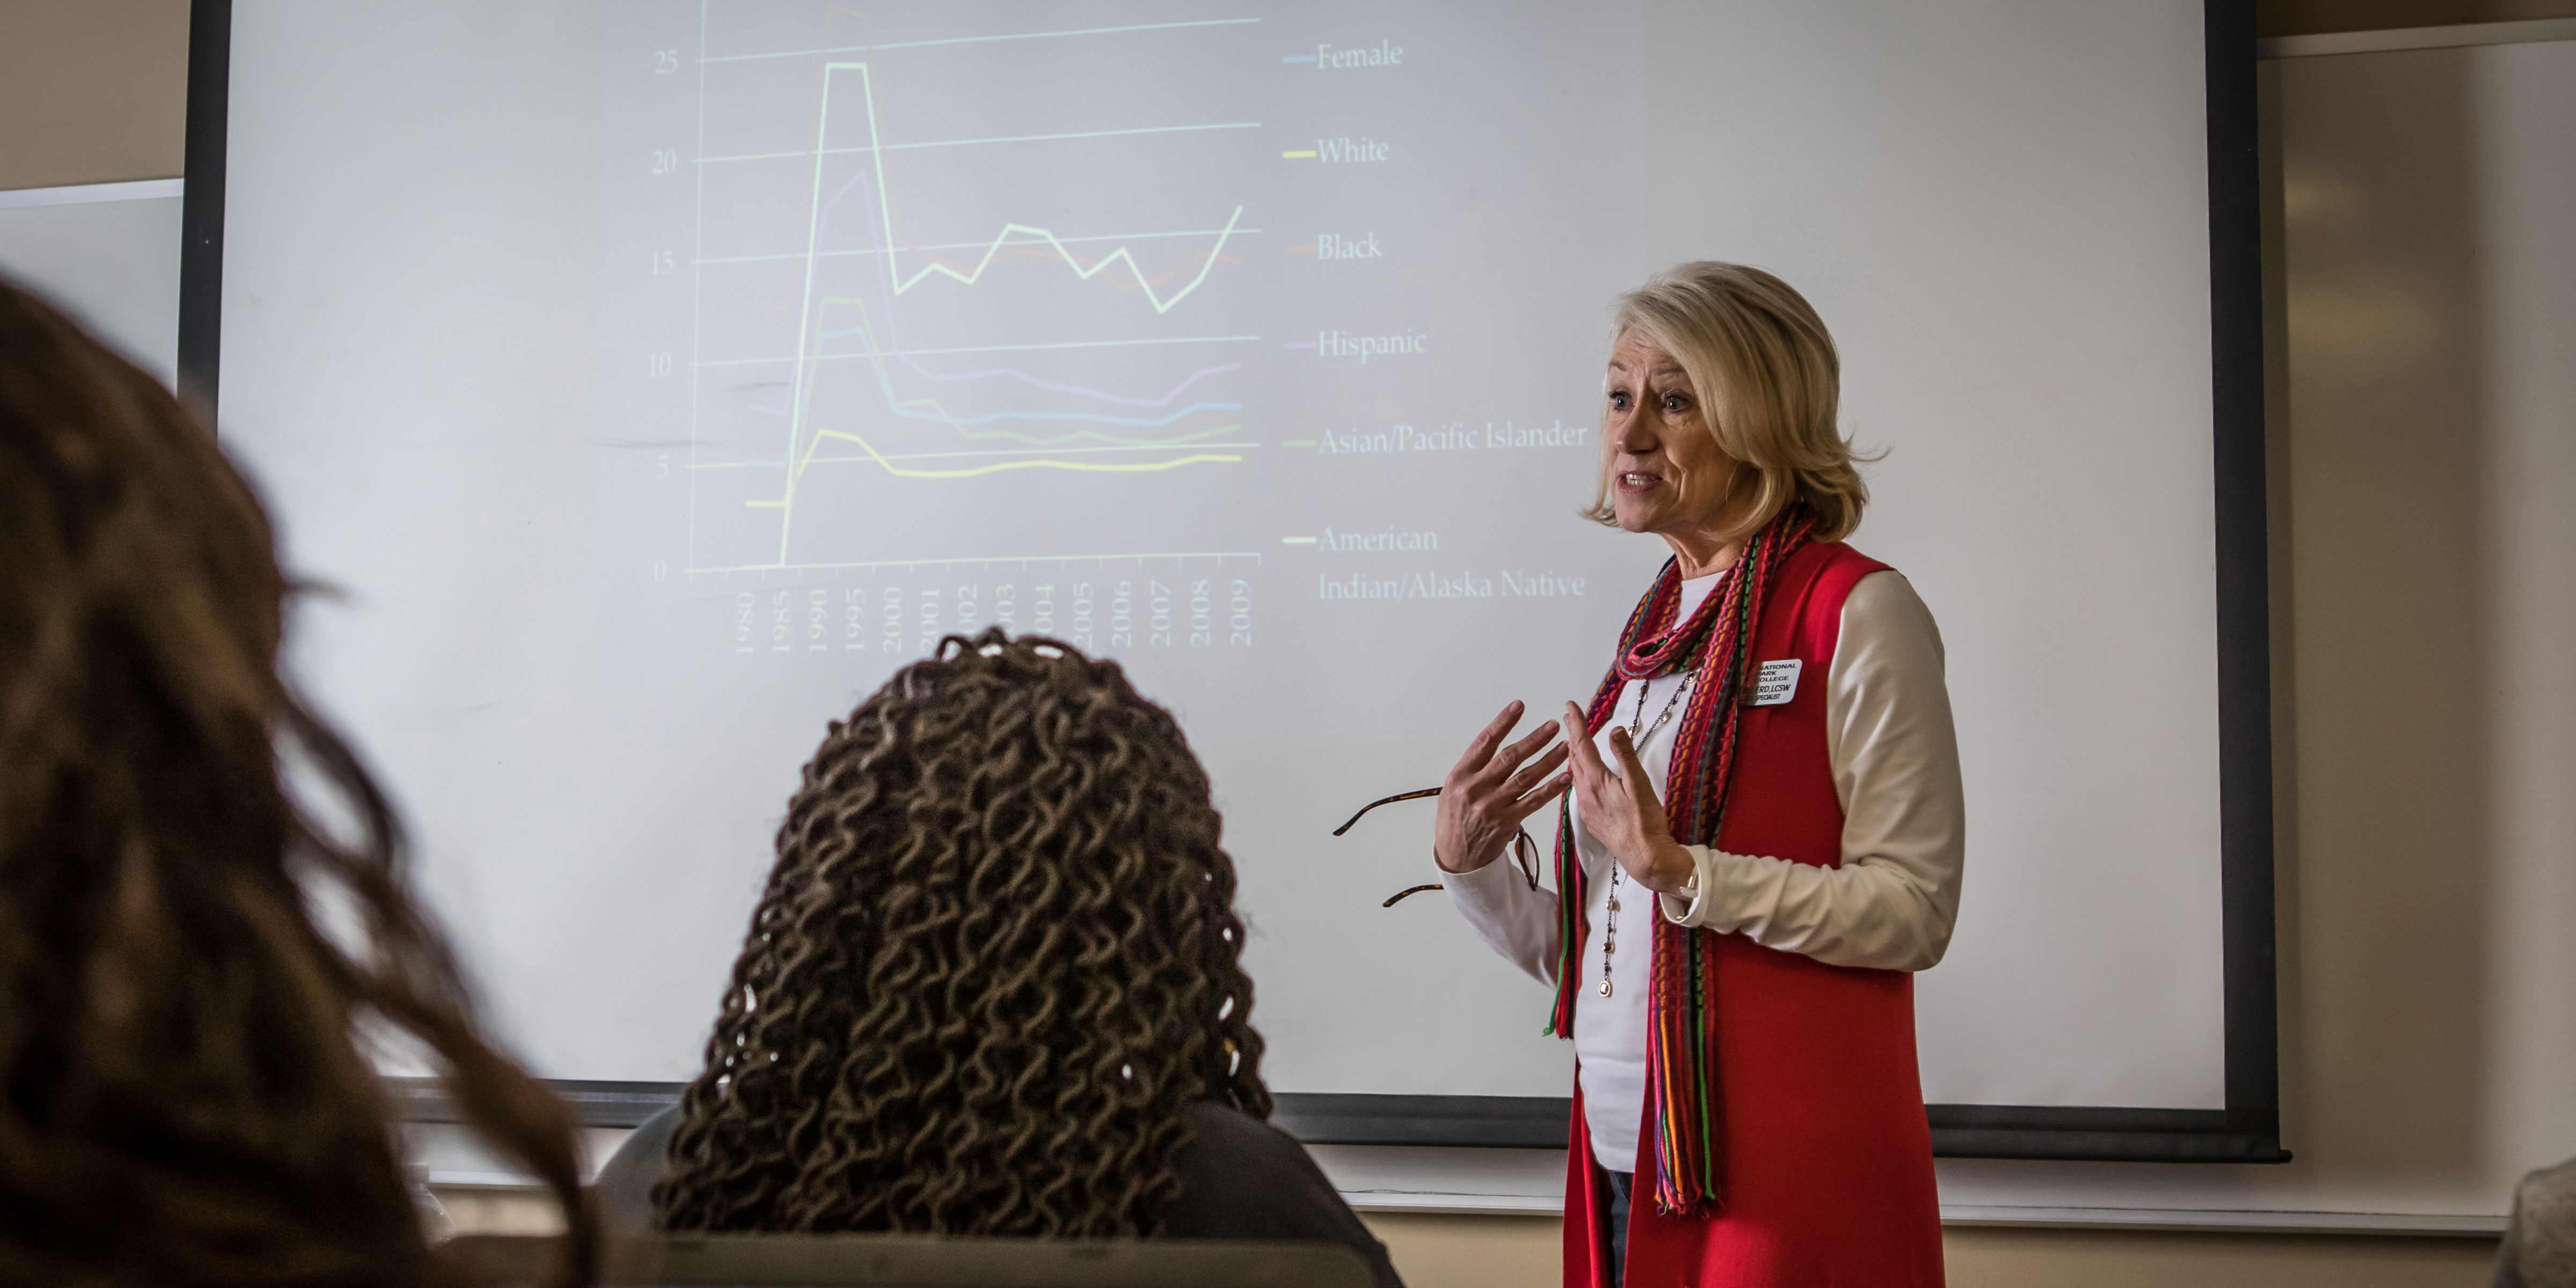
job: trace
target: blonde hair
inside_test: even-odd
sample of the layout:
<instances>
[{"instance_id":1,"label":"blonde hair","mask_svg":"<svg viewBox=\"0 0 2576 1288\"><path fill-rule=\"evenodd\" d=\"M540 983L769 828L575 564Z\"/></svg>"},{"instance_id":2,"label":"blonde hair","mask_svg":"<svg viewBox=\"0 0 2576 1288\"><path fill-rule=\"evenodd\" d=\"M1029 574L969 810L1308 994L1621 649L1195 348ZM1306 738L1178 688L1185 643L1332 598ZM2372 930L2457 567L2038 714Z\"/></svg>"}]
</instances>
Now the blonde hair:
<instances>
[{"instance_id":1,"label":"blonde hair","mask_svg":"<svg viewBox=\"0 0 2576 1288\"><path fill-rule=\"evenodd\" d=\"M1868 488L1855 468L1855 453L1838 428L1839 361L1830 333L1809 303L1782 279L1761 269L1715 261L1697 261L1669 267L1620 299L1612 335L1638 331L1675 356L1691 384L1711 434L1726 455L1752 468L1759 481L1750 506L1726 534L1731 540L1752 534L1795 501L1807 504L1817 518L1814 540L1839 541L1859 525ZM1584 516L1606 523L1616 522L1608 502L1615 447L1606 434L1596 500Z\"/></svg>"}]
</instances>

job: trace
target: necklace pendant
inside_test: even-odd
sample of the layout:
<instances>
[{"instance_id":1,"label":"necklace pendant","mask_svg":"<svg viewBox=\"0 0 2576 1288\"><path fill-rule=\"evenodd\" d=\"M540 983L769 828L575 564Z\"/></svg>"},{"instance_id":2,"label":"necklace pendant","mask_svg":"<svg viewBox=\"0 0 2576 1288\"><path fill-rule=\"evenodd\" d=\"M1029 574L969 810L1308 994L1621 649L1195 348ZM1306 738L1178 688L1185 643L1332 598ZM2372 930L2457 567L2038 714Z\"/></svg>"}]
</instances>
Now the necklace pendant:
<instances>
[{"instance_id":1,"label":"necklace pendant","mask_svg":"<svg viewBox=\"0 0 2576 1288\"><path fill-rule=\"evenodd\" d=\"M1608 978L1604 978L1600 983L1598 991L1600 995L1605 998L1611 996L1612 992L1612 983Z\"/></svg>"}]
</instances>

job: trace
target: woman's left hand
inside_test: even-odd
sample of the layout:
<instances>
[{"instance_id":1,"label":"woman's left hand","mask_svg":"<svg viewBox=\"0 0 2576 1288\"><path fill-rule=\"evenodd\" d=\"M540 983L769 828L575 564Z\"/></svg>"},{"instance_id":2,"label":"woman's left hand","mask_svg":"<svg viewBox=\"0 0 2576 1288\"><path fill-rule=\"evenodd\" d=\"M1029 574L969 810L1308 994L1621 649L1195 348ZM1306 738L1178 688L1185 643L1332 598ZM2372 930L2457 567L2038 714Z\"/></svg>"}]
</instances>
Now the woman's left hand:
<instances>
[{"instance_id":1,"label":"woman's left hand","mask_svg":"<svg viewBox=\"0 0 2576 1288\"><path fill-rule=\"evenodd\" d=\"M1690 852L1672 837L1666 814L1624 728L1614 727L1610 736L1611 751L1619 760L1615 767L1603 760L1587 729L1584 711L1569 701L1561 722L1570 754L1567 764L1584 824L1638 884L1659 893L1678 893L1693 880L1697 867Z\"/></svg>"}]
</instances>

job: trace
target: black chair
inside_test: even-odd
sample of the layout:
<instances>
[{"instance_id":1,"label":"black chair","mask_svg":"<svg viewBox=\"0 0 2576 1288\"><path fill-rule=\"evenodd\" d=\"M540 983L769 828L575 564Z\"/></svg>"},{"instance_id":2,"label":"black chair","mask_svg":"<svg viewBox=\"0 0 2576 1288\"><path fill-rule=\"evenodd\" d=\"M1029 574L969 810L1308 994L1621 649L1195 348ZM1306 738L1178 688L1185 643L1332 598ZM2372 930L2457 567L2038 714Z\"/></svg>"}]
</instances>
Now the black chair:
<instances>
[{"instance_id":1,"label":"black chair","mask_svg":"<svg viewBox=\"0 0 2576 1288\"><path fill-rule=\"evenodd\" d=\"M905 1235L776 1236L758 1235L606 1240L602 1284L619 1288L696 1285L767 1285L817 1288L1371 1288L1369 1265L1351 1249L1334 1244L1181 1239L1100 1241L964 1238ZM535 1236L463 1236L442 1244L442 1252L466 1282L486 1288L534 1288L547 1282L562 1253L561 1239Z\"/></svg>"}]
</instances>

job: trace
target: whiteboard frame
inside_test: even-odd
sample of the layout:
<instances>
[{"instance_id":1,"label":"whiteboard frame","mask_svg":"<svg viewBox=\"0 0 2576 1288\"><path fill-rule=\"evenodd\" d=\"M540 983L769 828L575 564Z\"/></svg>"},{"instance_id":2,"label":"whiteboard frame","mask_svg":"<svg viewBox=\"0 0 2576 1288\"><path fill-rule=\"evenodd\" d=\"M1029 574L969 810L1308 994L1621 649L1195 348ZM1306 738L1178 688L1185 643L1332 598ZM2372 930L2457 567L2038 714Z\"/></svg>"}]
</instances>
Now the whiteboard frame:
<instances>
[{"instance_id":1,"label":"whiteboard frame","mask_svg":"<svg viewBox=\"0 0 2576 1288\"><path fill-rule=\"evenodd\" d=\"M1937 1157L2100 1161L2284 1163L2292 1156L2280 1146L2276 971L2269 558L2256 76L2257 48L2254 0L2203 0L2210 249L2224 1038L2224 1109L2206 1110L1946 1104L1927 1105ZM216 423L220 369L224 195L232 0L191 0L178 372L180 395L209 424ZM1278 1095L1277 1124L1309 1144L1428 1145L1551 1148L1567 1143L1571 1098L1298 1094ZM631 1127L677 1099L681 1084L557 1080L550 1083L589 1126ZM396 1094L413 1122L455 1120L434 1082L397 1079Z\"/></svg>"}]
</instances>

